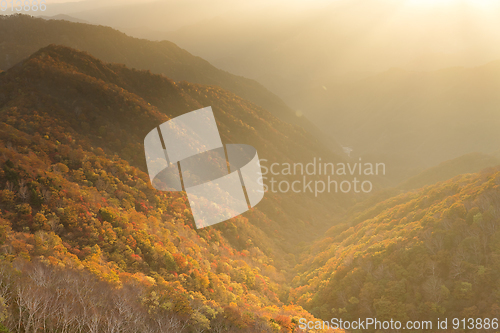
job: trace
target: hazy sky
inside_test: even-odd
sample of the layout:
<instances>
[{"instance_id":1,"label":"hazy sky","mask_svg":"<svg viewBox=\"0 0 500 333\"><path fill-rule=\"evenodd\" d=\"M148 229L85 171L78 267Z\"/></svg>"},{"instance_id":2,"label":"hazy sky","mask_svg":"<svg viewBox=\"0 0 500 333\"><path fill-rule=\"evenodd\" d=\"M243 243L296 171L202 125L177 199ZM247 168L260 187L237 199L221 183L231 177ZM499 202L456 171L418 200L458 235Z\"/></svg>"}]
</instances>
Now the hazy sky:
<instances>
[{"instance_id":1,"label":"hazy sky","mask_svg":"<svg viewBox=\"0 0 500 333\"><path fill-rule=\"evenodd\" d=\"M62 3L81 2L90 2L94 1L95 2L94 0L73 1L61 0L46 0L47 5L48 4L53 3ZM118 0L109 0L105 2L115 3L118 4L126 2L150 2L150 0L132 0L128 1Z\"/></svg>"},{"instance_id":2,"label":"hazy sky","mask_svg":"<svg viewBox=\"0 0 500 333\"><path fill-rule=\"evenodd\" d=\"M99 3L105 3L108 5L117 5L133 3L139 3L143 2L144 3L149 2L153 2L153 0L100 0L102 1L96 0L88 0L78 1L58 0L46 0L47 5L48 4L53 4L81 2L85 2L92 3L92 2Z\"/></svg>"},{"instance_id":3,"label":"hazy sky","mask_svg":"<svg viewBox=\"0 0 500 333\"><path fill-rule=\"evenodd\" d=\"M75 2L77 1L73 1L59 0L46 0L47 5L48 4L53 3L64 3Z\"/></svg>"},{"instance_id":4,"label":"hazy sky","mask_svg":"<svg viewBox=\"0 0 500 333\"><path fill-rule=\"evenodd\" d=\"M454 3L465 3L469 2L471 3L475 3L479 5L491 5L499 2L496 0L407 0L405 1L415 5L435 6L433 5L448 5ZM64 0L46 0L46 4L53 3L59 3L82 2L104 2L118 4L129 3L152 2L155 0L103 0L105 1L93 0L72 1ZM313 0L316 2L334 2L337 0ZM310 0L297 0L307 2ZM273 0L267 2L273 2ZM275 2L279 1L274 1Z\"/></svg>"}]
</instances>

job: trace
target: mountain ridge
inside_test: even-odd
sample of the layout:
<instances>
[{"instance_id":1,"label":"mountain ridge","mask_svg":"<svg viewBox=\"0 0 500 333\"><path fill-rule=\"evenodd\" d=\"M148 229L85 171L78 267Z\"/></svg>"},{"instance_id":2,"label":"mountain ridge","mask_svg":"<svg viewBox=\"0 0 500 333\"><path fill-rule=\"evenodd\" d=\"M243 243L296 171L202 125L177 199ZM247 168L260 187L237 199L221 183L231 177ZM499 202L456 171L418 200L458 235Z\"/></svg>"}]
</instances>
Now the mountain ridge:
<instances>
[{"instance_id":1,"label":"mountain ridge","mask_svg":"<svg viewBox=\"0 0 500 333\"><path fill-rule=\"evenodd\" d=\"M187 81L200 84L217 85L259 105L270 111L278 118L301 127L316 136L337 153L341 153L342 149L338 145L331 137L324 134L314 125L304 117L299 118L283 101L256 81L231 74L225 71L218 69L202 58L193 55L171 42L165 40L154 42L127 36L123 33L108 27L57 20L46 20L19 14L0 17L0 38L2 51L6 54L6 58L0 58L0 69L4 70L48 44L58 44L86 51L103 61L115 63L122 63L129 67L144 70L150 70L154 73L164 75L175 81ZM35 35L31 31L39 31Z\"/></svg>"}]
</instances>

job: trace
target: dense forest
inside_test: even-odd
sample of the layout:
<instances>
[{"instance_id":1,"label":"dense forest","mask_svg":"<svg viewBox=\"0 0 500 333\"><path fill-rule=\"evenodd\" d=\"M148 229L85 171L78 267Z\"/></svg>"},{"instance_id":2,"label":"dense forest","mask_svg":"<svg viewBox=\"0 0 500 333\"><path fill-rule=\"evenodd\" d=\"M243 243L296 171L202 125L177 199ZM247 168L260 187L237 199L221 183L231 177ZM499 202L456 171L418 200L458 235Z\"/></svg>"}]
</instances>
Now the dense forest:
<instances>
[{"instance_id":1,"label":"dense forest","mask_svg":"<svg viewBox=\"0 0 500 333\"><path fill-rule=\"evenodd\" d=\"M481 173L461 175L447 181L432 185L388 199L331 228L323 239L315 243L296 268L297 275L294 279L290 299L325 320L334 317L341 317L347 320L370 317L382 320L435 320L439 318L497 318L500 314L500 295L498 287L500 283L500 232L498 225L500 214L500 168L484 169Z\"/></svg>"},{"instance_id":2,"label":"dense forest","mask_svg":"<svg viewBox=\"0 0 500 333\"><path fill-rule=\"evenodd\" d=\"M313 238L328 224L294 203L305 200L317 208L317 215L333 213L304 195L286 198L270 195L256 208L243 215L208 229L196 230L185 196L178 193L160 192L153 189L145 172L142 138L151 128L183 112L209 105L213 108L223 140L227 142L252 143L263 157L306 160L315 153L328 154L327 150L302 129L284 123L259 107L217 87L174 82L166 78L143 71L131 70L121 65L105 64L87 54L61 46L48 46L0 75L0 109L1 213L3 323L11 331L27 332L40 331L172 332L293 331L299 319L312 317L305 310L288 302L290 268L294 266L297 239Z\"/></svg>"}]
</instances>

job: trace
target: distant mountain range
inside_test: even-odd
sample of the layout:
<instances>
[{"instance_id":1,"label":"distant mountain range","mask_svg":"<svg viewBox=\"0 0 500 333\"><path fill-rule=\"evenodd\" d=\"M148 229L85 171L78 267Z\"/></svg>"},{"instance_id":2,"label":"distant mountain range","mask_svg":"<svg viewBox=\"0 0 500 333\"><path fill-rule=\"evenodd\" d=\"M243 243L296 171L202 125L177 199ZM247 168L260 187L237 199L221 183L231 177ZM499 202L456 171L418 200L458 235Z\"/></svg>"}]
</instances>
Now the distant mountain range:
<instances>
[{"instance_id":1,"label":"distant mountain range","mask_svg":"<svg viewBox=\"0 0 500 333\"><path fill-rule=\"evenodd\" d=\"M162 74L176 81L185 80L189 82L219 86L255 103L268 110L282 120L300 126L315 136L332 150L341 153L341 149L330 136L325 135L305 117L298 117L282 100L255 81L231 74L227 72L216 68L206 61L187 52L173 43L167 41L155 42L133 38L111 28L67 21L68 18L73 21L79 20L65 16L57 16L57 19L46 20L25 15L0 16L0 47L4 56L0 57L0 69L6 70L39 49L50 44L58 44L85 51L107 62L122 63L131 68L151 70L154 74Z\"/></svg>"},{"instance_id":2,"label":"distant mountain range","mask_svg":"<svg viewBox=\"0 0 500 333\"><path fill-rule=\"evenodd\" d=\"M477 66L500 58L500 36L496 33L500 28L497 17L488 13L498 13L499 3L494 1L463 1L427 2L408 0L385 0L371 1L359 0L315 1L285 0L263 1L241 1L215 0L208 2L201 0L175 0L153 1L84 1L51 5L51 15L63 13L97 24L108 25L132 36L154 40L169 40L192 53L202 57L221 69L256 80L275 93L294 109L302 110L306 115L315 107L307 101L309 90L320 92L331 84L348 81L397 67L412 70L435 70L455 66Z\"/></svg>"},{"instance_id":3,"label":"distant mountain range","mask_svg":"<svg viewBox=\"0 0 500 333\"><path fill-rule=\"evenodd\" d=\"M38 18L41 18L47 20L63 20L71 22L79 23L90 24L90 22L81 19L75 18L71 16L63 14L57 14L59 15L49 16L38 16Z\"/></svg>"},{"instance_id":4,"label":"distant mountain range","mask_svg":"<svg viewBox=\"0 0 500 333\"><path fill-rule=\"evenodd\" d=\"M398 186L399 189L407 190L418 189L428 185L434 184L438 182L448 180L462 174L473 173L477 173L484 169L500 165L500 157L479 153L471 153L460 157L440 163L439 165L432 167L407 180Z\"/></svg>"},{"instance_id":5,"label":"distant mountain range","mask_svg":"<svg viewBox=\"0 0 500 333\"><path fill-rule=\"evenodd\" d=\"M333 85L324 93L315 95L310 101L315 107L309 116L318 124L323 124L322 129L334 132L340 143L353 148L353 155L369 156L374 155L392 165L392 169L400 180L443 162L467 154L477 152L488 154L498 151L500 139L500 114L498 110L500 103L500 61L473 68L451 68L429 72L417 72L395 69L352 83Z\"/></svg>"}]
</instances>

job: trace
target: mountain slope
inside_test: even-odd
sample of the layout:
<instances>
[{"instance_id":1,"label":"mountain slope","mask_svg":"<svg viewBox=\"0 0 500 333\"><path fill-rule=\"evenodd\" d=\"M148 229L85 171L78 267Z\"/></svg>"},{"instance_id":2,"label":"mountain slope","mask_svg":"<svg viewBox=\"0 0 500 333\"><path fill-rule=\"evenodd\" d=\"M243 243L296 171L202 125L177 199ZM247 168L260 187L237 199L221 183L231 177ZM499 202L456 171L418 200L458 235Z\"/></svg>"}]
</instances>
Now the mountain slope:
<instances>
[{"instance_id":1,"label":"mountain slope","mask_svg":"<svg viewBox=\"0 0 500 333\"><path fill-rule=\"evenodd\" d=\"M375 193L371 196L349 208L345 215L350 217L352 223L358 223L368 218L372 218L381 211L378 204L390 198L409 191L414 191L427 186L452 179L459 175L461 175L479 172L484 169L494 167L500 165L500 156L497 154L488 155L480 153L471 153L457 158L440 163L440 164L425 170L394 187L387 187Z\"/></svg>"},{"instance_id":2,"label":"mountain slope","mask_svg":"<svg viewBox=\"0 0 500 333\"><path fill-rule=\"evenodd\" d=\"M448 180L462 174L479 172L483 169L495 166L500 165L500 159L494 156L480 153L471 153L454 159L443 162L436 166L428 169L413 177L398 186L398 189L407 190L416 189L442 181Z\"/></svg>"},{"instance_id":3,"label":"mountain slope","mask_svg":"<svg viewBox=\"0 0 500 333\"><path fill-rule=\"evenodd\" d=\"M310 162L315 156L340 160L325 147L318 143L315 138L298 128L282 122L264 110L220 88L183 83L177 84L167 78L142 71L130 70L121 65L107 65L90 56L64 47L51 46L41 50L27 60L17 65L4 74L0 99L0 105L27 105L35 110L46 102L50 107L50 114L68 122L74 131L88 138L93 146L105 149L109 153L116 154L145 171L142 141L146 134L157 125L180 114L206 106L212 106L224 143L247 143L257 148L260 158L273 162ZM334 194L320 198L294 193L278 194L270 193L260 205L272 217L270 223L260 226L275 236L277 242L295 252L294 239L306 240L315 237L333 222L322 217L335 215L343 210L342 206L351 201L353 196ZM295 225L298 221L310 221L311 227L302 226L304 232L299 235L288 226ZM298 205L293 202L307 202L316 209L312 215L303 205ZM333 204L325 205L332 197L337 198Z\"/></svg>"},{"instance_id":4,"label":"mountain slope","mask_svg":"<svg viewBox=\"0 0 500 333\"><path fill-rule=\"evenodd\" d=\"M289 251L297 248L296 243L315 237L332 222L320 216L334 215L343 202L329 207L306 196L282 196L270 194L255 208L245 214L210 228L195 230L187 199L182 193L157 191L151 187L144 165L143 137L155 126L185 112L211 105L224 143L248 143L256 147L261 157L289 160L308 160L317 153L327 157L329 151L301 129L282 122L261 108L217 87L203 86L185 82L178 84L164 77L114 64L106 64L87 54L66 47L50 45L0 75L0 246L4 280L13 282L2 290L2 309L8 306L4 322L12 331L20 324L24 332L47 320L60 329L78 330L80 326L102 330L118 326L133 332L144 329L159 333L171 328L174 332L226 331L251 332L292 331L301 317L313 318L306 311L293 305L287 305L289 269L295 258ZM39 304L60 304L58 308L46 307L43 312L20 304L30 301ZM135 321L119 316L124 307L137 308ZM96 295L88 288L109 290L102 302L93 304ZM78 283L71 291L58 277L68 276ZM295 203L300 202L317 209L312 214ZM59 285L58 300L47 298ZM122 289L131 290L130 298L121 296ZM105 282L97 287L95 277ZM23 277L13 280L9 274ZM95 276L91 279L82 270Z\"/></svg>"},{"instance_id":5,"label":"mountain slope","mask_svg":"<svg viewBox=\"0 0 500 333\"><path fill-rule=\"evenodd\" d=\"M0 38L3 52L6 56L0 59L0 68L4 70L38 50L50 44L58 44L86 51L104 61L122 63L132 68L152 70L154 73L163 74L176 81L185 80L196 83L217 85L230 90L243 97L252 100L268 108L286 109L284 103L260 86L257 82L219 70L204 60L191 54L168 41L154 42L129 37L118 31L107 27L56 20L45 20L23 15L3 16L0 22ZM36 30L39 34L32 34Z\"/></svg>"},{"instance_id":6,"label":"mountain slope","mask_svg":"<svg viewBox=\"0 0 500 333\"><path fill-rule=\"evenodd\" d=\"M325 135L314 125L304 117L297 117L294 112L280 99L257 82L243 77L237 76L216 68L206 61L193 55L169 41L154 42L130 37L116 30L107 27L57 20L45 20L24 15L14 15L12 16L0 16L0 47L5 57L0 57L0 69L4 70L27 57L39 49L50 44L58 44L89 52L94 56L104 61L124 64L129 67L138 69L149 70L157 74L162 74L176 81L185 80L189 82L219 86L263 107L279 118L293 124L299 125L317 137L335 151L341 152L340 148L333 139Z\"/></svg>"},{"instance_id":7,"label":"mountain slope","mask_svg":"<svg viewBox=\"0 0 500 333\"><path fill-rule=\"evenodd\" d=\"M92 151L81 148L90 145L87 140L71 130L66 122L57 120L40 110L27 115L21 107L3 110L0 137L5 144L1 148L0 232L1 236L2 291L3 313L2 322L13 330L20 321L24 333L48 319L54 329L78 330L78 325L102 331L117 326L132 332L147 329L157 333L172 330L178 332L192 332L220 326L251 333L261 326L264 331L272 329L271 321L262 306L280 307L278 281L284 280L271 264L272 260L254 245L239 251L215 228L198 232L191 227L188 205L183 195L155 191L148 183L148 176L116 156L106 154L100 149ZM248 221L242 218L234 220L231 228L238 229L238 236L247 240L244 229L258 232L251 237L256 242L265 235L251 227L247 229ZM27 306L28 302L45 305L43 311ZM286 315L292 316L304 311L290 308ZM129 306L135 314L124 315L123 310ZM26 260L41 262L34 268ZM291 316L283 322L290 324Z\"/></svg>"},{"instance_id":8,"label":"mountain slope","mask_svg":"<svg viewBox=\"0 0 500 333\"><path fill-rule=\"evenodd\" d=\"M500 168L490 168L479 173L458 176L451 180L391 198L366 211L364 219L352 219L329 230L323 240L317 242L297 268L298 276L294 279L291 299L324 319L335 317L352 320L358 318L375 317L379 320L432 320L435 328L437 318L457 318L495 318L500 314L499 281L500 263L499 259L500 239Z\"/></svg>"},{"instance_id":9,"label":"mountain slope","mask_svg":"<svg viewBox=\"0 0 500 333\"><path fill-rule=\"evenodd\" d=\"M89 22L84 20L78 19L68 15L62 14L57 14L59 15L49 16L37 16L46 20L63 20L71 22L89 24Z\"/></svg>"},{"instance_id":10,"label":"mountain slope","mask_svg":"<svg viewBox=\"0 0 500 333\"><path fill-rule=\"evenodd\" d=\"M395 69L349 84L331 86L326 93L316 95L311 105L315 105L311 118L318 124L324 124L321 129L334 131L339 141L353 149L353 154L365 155L377 155L398 170L399 182L439 163L467 154L477 152L488 154L498 151L500 116L498 112L500 83L500 62L496 61L476 68L452 68L431 72L413 72Z\"/></svg>"}]
</instances>

